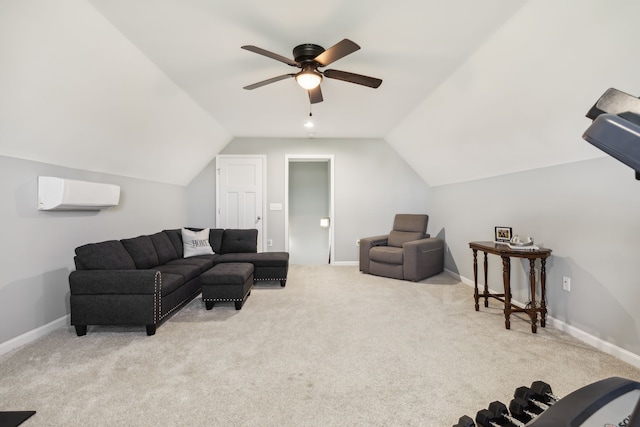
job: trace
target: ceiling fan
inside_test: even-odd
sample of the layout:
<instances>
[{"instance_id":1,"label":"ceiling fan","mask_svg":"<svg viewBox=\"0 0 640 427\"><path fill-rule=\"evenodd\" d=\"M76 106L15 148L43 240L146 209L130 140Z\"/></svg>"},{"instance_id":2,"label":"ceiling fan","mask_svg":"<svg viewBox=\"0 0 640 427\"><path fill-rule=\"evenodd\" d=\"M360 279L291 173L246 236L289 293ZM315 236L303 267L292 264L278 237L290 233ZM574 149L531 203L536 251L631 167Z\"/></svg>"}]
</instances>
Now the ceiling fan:
<instances>
[{"instance_id":1,"label":"ceiling fan","mask_svg":"<svg viewBox=\"0 0 640 427\"><path fill-rule=\"evenodd\" d=\"M291 66L301 68L300 72L286 74L255 83L244 87L248 91L282 80L293 77L299 85L308 91L311 104L322 102L323 98L320 83L324 77L361 85L377 89L382 83L381 79L348 72L330 69L322 71L318 70L319 67L324 67L360 49L359 45L348 39L344 39L326 50L319 45L306 43L296 46L293 50L293 60L258 47L250 45L241 46L244 49L277 60Z\"/></svg>"}]
</instances>

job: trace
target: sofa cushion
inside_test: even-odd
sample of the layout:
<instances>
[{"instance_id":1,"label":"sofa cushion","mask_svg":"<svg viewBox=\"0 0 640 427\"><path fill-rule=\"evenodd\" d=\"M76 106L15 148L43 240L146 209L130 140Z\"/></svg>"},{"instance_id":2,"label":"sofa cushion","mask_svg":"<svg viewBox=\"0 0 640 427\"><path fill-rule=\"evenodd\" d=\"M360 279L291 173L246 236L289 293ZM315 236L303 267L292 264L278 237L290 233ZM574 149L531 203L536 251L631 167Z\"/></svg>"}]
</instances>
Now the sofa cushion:
<instances>
[{"instance_id":1,"label":"sofa cushion","mask_svg":"<svg viewBox=\"0 0 640 427\"><path fill-rule=\"evenodd\" d=\"M140 269L148 269L157 266L159 262L157 253L150 237L145 235L133 238L120 240L133 259L137 268Z\"/></svg>"},{"instance_id":2,"label":"sofa cushion","mask_svg":"<svg viewBox=\"0 0 640 427\"><path fill-rule=\"evenodd\" d=\"M178 258L178 255L170 239L167 234L162 232L159 232L149 236L155 248L158 258L158 264L164 264L169 261Z\"/></svg>"},{"instance_id":3,"label":"sofa cushion","mask_svg":"<svg viewBox=\"0 0 640 427\"><path fill-rule=\"evenodd\" d=\"M161 296L165 296L173 292L177 289L181 287L185 282L182 275L178 274L166 273L161 273Z\"/></svg>"},{"instance_id":4,"label":"sofa cushion","mask_svg":"<svg viewBox=\"0 0 640 427\"><path fill-rule=\"evenodd\" d=\"M185 283L195 278L201 274L201 270L198 265L190 264L166 264L155 267L155 269L161 272L164 278L165 273L176 274L182 276Z\"/></svg>"},{"instance_id":5,"label":"sofa cushion","mask_svg":"<svg viewBox=\"0 0 640 427\"><path fill-rule=\"evenodd\" d=\"M289 258L289 252L262 252L260 253L238 253L224 254L215 259L215 264L226 263L252 263L256 268L261 267L279 267L288 266Z\"/></svg>"},{"instance_id":6,"label":"sofa cushion","mask_svg":"<svg viewBox=\"0 0 640 427\"><path fill-rule=\"evenodd\" d=\"M75 249L76 256L75 258L76 268L86 270L132 270L137 269L134 261L121 242L114 240L83 245Z\"/></svg>"},{"instance_id":7,"label":"sofa cushion","mask_svg":"<svg viewBox=\"0 0 640 427\"><path fill-rule=\"evenodd\" d=\"M228 253L257 253L257 239L258 233L257 229L225 229L222 242L221 253L225 254Z\"/></svg>"},{"instance_id":8,"label":"sofa cushion","mask_svg":"<svg viewBox=\"0 0 640 427\"><path fill-rule=\"evenodd\" d=\"M389 246L375 246L370 251L370 260L387 264L403 264L403 252L402 248L393 247Z\"/></svg>"},{"instance_id":9,"label":"sofa cushion","mask_svg":"<svg viewBox=\"0 0 640 427\"><path fill-rule=\"evenodd\" d=\"M212 254L214 253L209 241L209 235L210 229L206 228L200 231L194 231L184 228L181 231L184 250L183 256L186 258L194 256Z\"/></svg>"},{"instance_id":10,"label":"sofa cushion","mask_svg":"<svg viewBox=\"0 0 640 427\"><path fill-rule=\"evenodd\" d=\"M222 246L223 238L225 230L223 229L210 229L209 240L214 253L222 253Z\"/></svg>"},{"instance_id":11,"label":"sofa cushion","mask_svg":"<svg viewBox=\"0 0 640 427\"><path fill-rule=\"evenodd\" d=\"M411 241L420 239L425 237L424 233L418 232L396 231L390 231L388 239L388 246L397 247L401 248L404 243Z\"/></svg>"},{"instance_id":12,"label":"sofa cushion","mask_svg":"<svg viewBox=\"0 0 640 427\"><path fill-rule=\"evenodd\" d=\"M220 256L215 254L213 255L209 255L197 256L185 258L179 258L168 262L166 265L190 265L197 266L200 270L201 273L209 269L214 265L215 261L214 260Z\"/></svg>"},{"instance_id":13,"label":"sofa cushion","mask_svg":"<svg viewBox=\"0 0 640 427\"><path fill-rule=\"evenodd\" d=\"M181 229L173 229L169 230L163 230L162 232L166 234L169 238L179 258L183 258L183 246L181 234Z\"/></svg>"}]
</instances>

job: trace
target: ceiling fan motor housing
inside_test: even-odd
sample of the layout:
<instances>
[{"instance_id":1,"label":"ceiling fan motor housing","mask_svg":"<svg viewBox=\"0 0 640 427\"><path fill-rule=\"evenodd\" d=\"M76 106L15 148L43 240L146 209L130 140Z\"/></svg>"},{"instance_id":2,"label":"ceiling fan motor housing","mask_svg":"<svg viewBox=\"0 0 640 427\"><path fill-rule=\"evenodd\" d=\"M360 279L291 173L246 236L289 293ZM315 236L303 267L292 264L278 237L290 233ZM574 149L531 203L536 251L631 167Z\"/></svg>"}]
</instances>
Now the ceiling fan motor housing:
<instances>
[{"instance_id":1,"label":"ceiling fan motor housing","mask_svg":"<svg viewBox=\"0 0 640 427\"><path fill-rule=\"evenodd\" d=\"M293 54L295 61L302 64L310 62L315 62L314 59L319 55L325 51L325 49L319 45L307 43L296 46L293 50Z\"/></svg>"}]
</instances>

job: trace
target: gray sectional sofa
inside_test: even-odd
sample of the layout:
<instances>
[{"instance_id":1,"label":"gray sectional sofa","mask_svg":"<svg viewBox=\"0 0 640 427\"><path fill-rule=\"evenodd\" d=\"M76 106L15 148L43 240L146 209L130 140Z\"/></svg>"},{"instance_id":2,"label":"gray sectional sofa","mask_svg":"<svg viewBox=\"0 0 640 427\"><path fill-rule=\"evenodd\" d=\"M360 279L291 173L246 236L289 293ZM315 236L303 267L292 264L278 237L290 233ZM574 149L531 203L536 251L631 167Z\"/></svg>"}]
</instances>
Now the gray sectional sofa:
<instances>
[{"instance_id":1,"label":"gray sectional sofa","mask_svg":"<svg viewBox=\"0 0 640 427\"><path fill-rule=\"evenodd\" d=\"M201 291L200 276L215 265L222 263L251 263L254 267L254 281L279 281L282 287L286 284L289 255L285 252L269 252L257 253L257 230L221 229L209 229L209 243L214 254L190 256L185 257L181 228L125 239L88 244L76 248L74 258L76 269L69 275L71 320L79 337L86 334L88 325L146 325L147 335L153 335L158 324L198 295Z\"/></svg>"}]
</instances>

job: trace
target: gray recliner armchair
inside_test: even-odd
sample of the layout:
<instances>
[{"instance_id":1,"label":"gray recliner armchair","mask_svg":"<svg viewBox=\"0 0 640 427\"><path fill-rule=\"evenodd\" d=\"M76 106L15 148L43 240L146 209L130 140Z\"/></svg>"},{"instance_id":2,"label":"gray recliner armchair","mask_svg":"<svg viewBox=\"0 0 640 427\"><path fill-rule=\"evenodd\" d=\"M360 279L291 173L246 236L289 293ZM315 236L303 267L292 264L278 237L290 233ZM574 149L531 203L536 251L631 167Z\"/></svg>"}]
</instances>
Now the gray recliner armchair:
<instances>
[{"instance_id":1,"label":"gray recliner armchair","mask_svg":"<svg viewBox=\"0 0 640 427\"><path fill-rule=\"evenodd\" d=\"M418 281L442 272L444 268L444 243L442 239L432 238L426 232L429 215L407 214L397 214L394 219L393 230L387 235L376 236L360 239L359 269L364 273L404 280Z\"/></svg>"}]
</instances>

